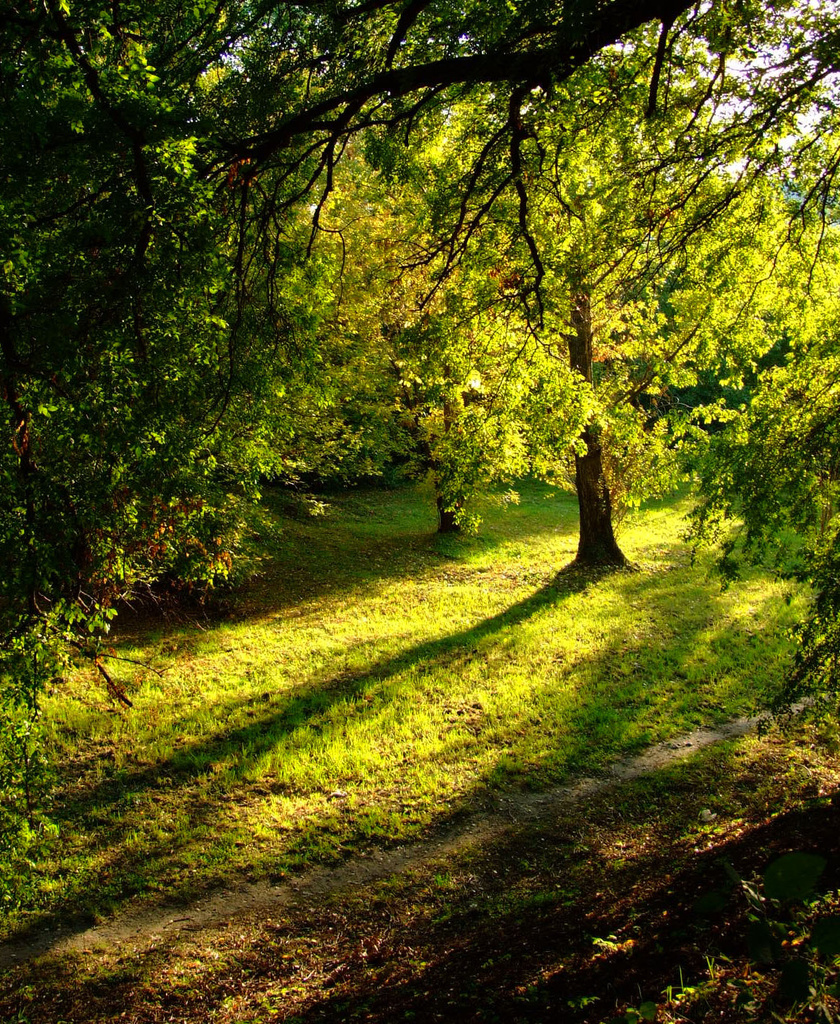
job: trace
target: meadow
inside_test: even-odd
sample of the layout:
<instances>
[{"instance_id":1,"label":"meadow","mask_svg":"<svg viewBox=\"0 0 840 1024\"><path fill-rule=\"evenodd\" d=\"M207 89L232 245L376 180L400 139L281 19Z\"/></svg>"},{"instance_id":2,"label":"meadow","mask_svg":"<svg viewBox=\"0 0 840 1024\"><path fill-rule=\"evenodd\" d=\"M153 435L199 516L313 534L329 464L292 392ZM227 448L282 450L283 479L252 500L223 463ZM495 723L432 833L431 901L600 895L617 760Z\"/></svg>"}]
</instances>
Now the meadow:
<instances>
[{"instance_id":1,"label":"meadow","mask_svg":"<svg viewBox=\"0 0 840 1024\"><path fill-rule=\"evenodd\" d=\"M80 914L94 921L135 900L188 900L234 879L283 878L312 863L335 863L375 844L397 844L438 832L470 810L513 788L544 789L583 774L596 774L613 760L694 728L754 712L777 692L791 655L789 632L803 599L759 572L724 591L706 555L693 562L685 538L686 496L651 504L625 521L620 538L633 569L601 574L573 569L577 515L573 496L527 480L515 505L501 495L484 502L480 532L474 536L437 536L431 499L424 487L357 489L313 498L270 489L248 532L248 578L212 609L162 615L141 609L118 620L108 667L134 705L129 709L110 699L95 676L80 672L52 692L45 710L50 751L62 770L51 813L61 832L32 870L16 909L6 916L6 933Z\"/></svg>"}]
</instances>

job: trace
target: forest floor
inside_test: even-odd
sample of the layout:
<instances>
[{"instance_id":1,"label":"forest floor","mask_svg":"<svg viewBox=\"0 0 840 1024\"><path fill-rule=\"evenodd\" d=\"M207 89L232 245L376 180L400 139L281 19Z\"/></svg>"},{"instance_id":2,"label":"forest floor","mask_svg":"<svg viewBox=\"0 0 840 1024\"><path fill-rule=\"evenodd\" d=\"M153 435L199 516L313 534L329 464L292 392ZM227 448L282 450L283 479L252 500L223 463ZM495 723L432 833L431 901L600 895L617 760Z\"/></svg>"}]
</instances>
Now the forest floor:
<instances>
[{"instance_id":1,"label":"forest floor","mask_svg":"<svg viewBox=\"0 0 840 1024\"><path fill-rule=\"evenodd\" d=\"M837 913L840 881L840 769L836 734L801 726L791 734L753 735L754 719L713 730L700 730L615 765L611 773L538 794L508 794L441 835L405 847L373 849L334 868L315 868L281 884L246 883L191 904L146 907L91 926L84 921L1 948L6 974L0 984L0 1021L45 1024L121 1021L152 1024L167 1022L466 1021L526 1022L830 1020L839 1006L831 993L837 972L811 953L818 985L799 1003L783 994L783 971L815 916ZM778 910L786 938L775 962L755 958L750 946L750 901L734 875L754 885L774 858L791 851L817 853L829 862L816 893L802 910Z\"/></svg>"},{"instance_id":2,"label":"forest floor","mask_svg":"<svg viewBox=\"0 0 840 1024\"><path fill-rule=\"evenodd\" d=\"M312 905L320 899L451 857L468 848L495 843L501 834L513 827L533 823L544 828L547 820L565 806L578 815L589 799L621 781L627 781L668 766L712 744L755 732L763 719L742 718L714 729L703 729L654 746L639 756L614 763L599 778L586 778L545 792L498 795L493 808L474 812L440 834L409 845L392 848L372 848L361 857L349 859L338 866L313 868L287 881L258 881L220 890L193 903L166 905L129 911L89 926L58 923L53 929L34 930L19 941L0 944L0 968L14 967L45 953L94 952L130 945L133 951L187 933L210 927L235 925L254 914L266 914L298 904Z\"/></svg>"},{"instance_id":3,"label":"forest floor","mask_svg":"<svg viewBox=\"0 0 840 1024\"><path fill-rule=\"evenodd\" d=\"M158 693L136 720L95 707L86 717L61 704L56 716L75 746L63 843L39 868L42 887L6 933L0 952L0 1023L7 1024L215 1022L558 1021L831 1021L838 1015L835 939L840 879L840 740L835 726L800 723L758 735L755 717L731 715L768 692L768 669L784 663L778 639L787 627L758 580L739 595L716 597L654 521L635 535L636 552L654 548L676 567L665 578L652 569L614 580L560 581L559 598L529 597L545 588L523 530L508 553L503 545L442 552L417 546L394 585L424 583L428 603L438 600L431 578L442 577L456 604L444 608L447 627L485 573L479 560L493 556L494 599L528 614L498 613L445 639L424 638L410 660L373 658L375 688L354 670L335 623L346 622L357 591L340 593L330 620L328 602L306 590L324 564L290 574L282 619L284 650L290 651L291 630L301 630L309 659L337 657L343 666L325 704L318 668L294 729L269 717L258 734L240 726L230 697L207 696L234 719L230 740L249 752L233 769L221 740L196 744L186 762L159 738L171 725L160 716L143 732ZM290 777L270 787L287 765L269 758L291 733L309 766L327 755L336 685L344 696L337 747L357 742L350 729L399 706L403 674L410 672L412 700L438 669L447 681L432 746L418 754L405 737L394 776L387 759L375 762L378 818L362 798L368 783L360 768L330 768L325 778ZM186 698L190 679L203 693L211 657L178 627L149 640L149 624L138 619L126 626L121 653L160 651L183 661L167 693L174 733L205 719ZM546 666L560 662L564 681L581 671L595 710L567 721L537 687ZM794 900L773 897L762 882L768 866L795 850L822 869ZM571 613L577 631L567 639L580 650L587 630L610 640L610 622L631 606L633 642L620 641L610 658L572 660L561 652ZM464 646L493 666L506 702L520 685L523 704L499 704L498 719L514 723L507 732L493 725L495 696L485 674L476 692ZM276 601L278 580L268 572L244 590L233 615ZM247 638L207 622L192 631L230 653L231 637ZM261 693L267 676L248 660L239 675ZM293 787L299 821L277 827ZM353 621L354 641L377 609L369 602ZM531 690L510 672L518 657L531 669ZM154 677L141 675L130 692L139 706ZM253 737L265 733L273 746L257 761ZM663 679L653 695L638 684L638 677ZM690 617L674 625L674 604L681 599ZM240 702L246 724L257 714L251 699ZM433 688L425 690L424 713L435 714ZM396 734L406 710L384 723ZM353 757L375 760L368 748L356 745ZM473 766L493 754L490 774ZM583 726L588 744L569 747ZM315 646L322 633L336 648ZM394 627L394 605L381 618ZM179 804L188 808L177 832ZM275 832L260 831L273 815Z\"/></svg>"}]
</instances>

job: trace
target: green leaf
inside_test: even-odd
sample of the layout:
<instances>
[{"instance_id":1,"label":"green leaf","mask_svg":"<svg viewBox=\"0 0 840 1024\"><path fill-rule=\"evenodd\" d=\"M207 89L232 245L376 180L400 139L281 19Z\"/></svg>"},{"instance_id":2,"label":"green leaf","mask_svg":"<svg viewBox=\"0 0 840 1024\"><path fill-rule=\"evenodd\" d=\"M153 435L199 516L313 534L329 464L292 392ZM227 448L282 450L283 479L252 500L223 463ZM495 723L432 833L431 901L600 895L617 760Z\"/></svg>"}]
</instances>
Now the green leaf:
<instances>
[{"instance_id":1,"label":"green leaf","mask_svg":"<svg viewBox=\"0 0 840 1024\"><path fill-rule=\"evenodd\" d=\"M825 859L818 855L794 852L782 856L770 864L764 875L764 891L767 898L784 901L804 899L812 892L826 865Z\"/></svg>"},{"instance_id":2,"label":"green leaf","mask_svg":"<svg viewBox=\"0 0 840 1024\"><path fill-rule=\"evenodd\" d=\"M811 936L811 942L818 951L828 956L840 956L840 916L834 916L819 919L813 928Z\"/></svg>"},{"instance_id":3,"label":"green leaf","mask_svg":"<svg viewBox=\"0 0 840 1024\"><path fill-rule=\"evenodd\" d=\"M782 951L778 939L774 936L770 927L764 919L750 921L747 933L747 943L751 959L757 963L772 963Z\"/></svg>"},{"instance_id":4,"label":"green leaf","mask_svg":"<svg viewBox=\"0 0 840 1024\"><path fill-rule=\"evenodd\" d=\"M696 900L693 906L694 912L701 915L710 915L718 913L722 911L726 905L727 899L725 895L718 891L712 891L704 894Z\"/></svg>"},{"instance_id":5,"label":"green leaf","mask_svg":"<svg viewBox=\"0 0 840 1024\"><path fill-rule=\"evenodd\" d=\"M809 998L810 992L810 968L805 960L792 960L785 964L781 974L779 985L779 991L782 996L792 1002L801 1002Z\"/></svg>"},{"instance_id":6,"label":"green leaf","mask_svg":"<svg viewBox=\"0 0 840 1024\"><path fill-rule=\"evenodd\" d=\"M653 1021L656 1019L657 1007L655 1003L651 1001L646 1002L641 1004L639 1008L639 1014L642 1019L648 1021Z\"/></svg>"}]
</instances>

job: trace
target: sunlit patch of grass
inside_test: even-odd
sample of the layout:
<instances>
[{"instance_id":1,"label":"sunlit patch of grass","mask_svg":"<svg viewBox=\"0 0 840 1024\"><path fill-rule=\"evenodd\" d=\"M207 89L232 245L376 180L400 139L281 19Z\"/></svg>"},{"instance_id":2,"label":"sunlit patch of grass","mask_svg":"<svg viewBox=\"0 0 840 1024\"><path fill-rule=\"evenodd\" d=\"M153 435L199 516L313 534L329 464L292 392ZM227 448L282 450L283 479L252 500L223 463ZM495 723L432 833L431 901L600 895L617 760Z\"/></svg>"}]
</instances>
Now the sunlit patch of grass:
<instances>
[{"instance_id":1,"label":"sunlit patch of grass","mask_svg":"<svg viewBox=\"0 0 840 1024\"><path fill-rule=\"evenodd\" d=\"M423 489L354 491L330 496L324 517L284 517L281 496L269 494L258 528L258 578L233 596L225 620L117 633L115 666L135 705L130 711L112 708L90 678L77 677L50 699L49 711L55 755L65 766L67 780L55 803L63 837L54 861L40 864L42 909L84 906L100 912L134 892L163 890L182 896L235 874L281 874L309 861L334 859L370 842L403 841L445 821L497 786L543 787L682 731L751 711L778 688L790 653L786 632L800 611L798 599L786 604L783 586L757 574L724 592L702 560L693 566L682 537L684 501L661 502L627 522L620 541L637 568L612 574L568 570L576 545L575 500L536 483L524 483L521 504L505 511L488 502L480 536L436 537L430 497Z\"/></svg>"}]
</instances>

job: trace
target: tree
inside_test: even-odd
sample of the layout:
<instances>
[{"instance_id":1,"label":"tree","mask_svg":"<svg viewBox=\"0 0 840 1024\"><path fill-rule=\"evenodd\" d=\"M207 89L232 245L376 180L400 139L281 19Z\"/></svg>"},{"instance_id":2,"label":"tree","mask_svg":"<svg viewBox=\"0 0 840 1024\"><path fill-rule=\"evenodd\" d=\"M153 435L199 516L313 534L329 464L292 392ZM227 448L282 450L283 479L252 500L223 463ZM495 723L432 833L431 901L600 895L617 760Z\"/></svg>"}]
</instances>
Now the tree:
<instances>
[{"instance_id":1,"label":"tree","mask_svg":"<svg viewBox=\"0 0 840 1024\"><path fill-rule=\"evenodd\" d=\"M418 255L434 241L428 233L427 191L431 158L418 153L404 160L399 173L374 174L366 161L354 153L339 167L333 192L321 211L321 235L313 251L333 250L335 311L324 323L328 335L320 349L343 351L341 374L344 409L376 445L380 470L391 460L404 476L430 478L434 489L440 533L478 524L471 500L479 489L493 482L510 481L528 470L535 387L540 387L550 360L527 334L523 337L516 307L501 291L483 256L462 263L454 275L436 283ZM554 388L555 417L573 413L576 397L567 373L562 403ZM367 138L368 149L375 156L378 140ZM362 404L366 411L358 418L352 411Z\"/></svg>"},{"instance_id":2,"label":"tree","mask_svg":"<svg viewBox=\"0 0 840 1024\"><path fill-rule=\"evenodd\" d=\"M693 169L661 170L661 153L685 127L679 116L668 126L639 124L637 113L644 88L625 86L620 101L603 98L620 73L612 61L597 60L553 95L537 90L520 106L517 130L524 140L515 162L528 191L504 193L510 182L510 162L486 152L488 121L500 134L508 130L509 112L490 95L457 103L443 121L429 149L441 155L425 164L431 183L424 198L424 240L414 264L427 267L433 292L466 264L494 281L495 298L523 338L522 351L540 350L569 368L589 394L583 423L572 452L581 516L579 562L624 564L613 531L613 502L634 503L664 485L675 465L663 414L669 391L731 349L745 348L744 327L749 318L761 325L758 313L768 290L763 284L786 226L778 189L756 182L741 196L736 174L727 168L705 168L705 181L695 182ZM462 180L481 165L485 190L495 196L492 214ZM464 239L457 243L440 225L464 224ZM387 168L391 151L385 138L375 153ZM724 329L739 320L740 337Z\"/></svg>"},{"instance_id":3,"label":"tree","mask_svg":"<svg viewBox=\"0 0 840 1024\"><path fill-rule=\"evenodd\" d=\"M407 117L406 137L421 133L451 154L435 191L428 243L421 261L438 282L454 271L471 250L492 250L509 264L500 280L517 282L526 330L543 330L548 294L557 291L556 245L539 225L573 208L563 197L557 169L578 163L600 138L602 152L595 158L596 201L608 195L609 211L601 210L602 224L625 224L609 250L601 238L596 245L596 262L579 248L575 268L563 252L567 328L570 359L583 379L593 378L593 337L591 281L609 277L607 302L637 306L641 294L656 318L656 289L666 289L669 275L685 272L687 245L769 175L803 159L813 140L792 141L788 127L799 111L807 108L832 70L831 58L818 40L831 32L829 10L804 12L791 5L749 29L721 8L681 24L665 16L660 33L641 32L624 46L603 51L562 84L503 78L488 89L479 78L469 81L469 92L436 94L411 75L390 81L398 99L401 89L428 88L425 100L410 108L382 102L369 122L358 109L323 128L340 127L346 138L359 125L379 131L376 160L387 169L405 162L394 129ZM623 561L612 534L609 488L604 475L600 428L592 425L581 439L577 470L582 508L582 559ZM259 155L270 162L280 160L280 134L265 139ZM813 204L831 183L831 163L807 198ZM689 356L671 324L666 333L684 360ZM323 142L328 183L336 149ZM481 48L482 36L461 35L465 47ZM626 398L638 401L642 389L631 386ZM740 73L728 73L727 60L740 63ZM433 42L435 28L420 20ZM579 209L573 216L582 225L586 213ZM344 101L335 96L323 103L338 106Z\"/></svg>"},{"instance_id":4,"label":"tree","mask_svg":"<svg viewBox=\"0 0 840 1024\"><path fill-rule=\"evenodd\" d=\"M836 223L825 229L820 223L823 245L820 262L813 264L812 248L806 248L798 265L789 269L784 290L779 290L778 314L784 325L788 353L781 365L770 365L757 375L747 401L730 410L728 427L710 437L701 466L701 500L693 516L696 540L719 547L721 569L726 579L737 578L745 561L764 564L781 576L809 585L812 607L800 630L797 662L776 707L785 710L802 698L816 699L836 713L840 692L840 592L838 570L840 559L840 342L840 312L836 292L838 243Z\"/></svg>"},{"instance_id":5,"label":"tree","mask_svg":"<svg viewBox=\"0 0 840 1024\"><path fill-rule=\"evenodd\" d=\"M269 421L262 414L290 350L299 364L307 355L299 332L279 298L288 281L277 277L283 247L272 252L272 271L249 277L230 223L242 190L234 170L215 177L202 172L201 140L207 121L226 105L224 71L231 47L255 26L246 4L192 4L190 8L55 2L5 5L3 16L4 45L0 57L0 99L4 143L0 157L0 554L4 570L0 584L0 778L21 830L2 830L24 846L38 833L35 741L42 689L63 670L68 652L92 658L115 701L131 702L109 670L104 639L118 599L167 577L196 590L229 573L238 502L254 485L264 464L277 461L265 442Z\"/></svg>"},{"instance_id":6,"label":"tree","mask_svg":"<svg viewBox=\"0 0 840 1024\"><path fill-rule=\"evenodd\" d=\"M469 256L480 233L512 225L502 270L528 327L538 326L545 308L547 232L537 231L533 206L544 169L532 135L535 113L559 98L557 111L570 111L560 88L580 76L574 103L588 116L617 105L662 134L662 147L641 178L649 193L646 252L679 255L687 235L670 229L674 211L691 208L691 233L710 225L756 181L801 166L812 172L799 201L800 212L824 209L840 164L840 156L815 140L834 138L837 6L801 2L692 5L684 0L523 5L374 0L353 6L240 0L176 5L53 0L37 5L12 0L6 5L0 71L4 147L0 156L0 381L6 442L0 455L0 552L14 568L1 582L0 633L15 694L38 690L22 682L51 678L64 639L91 653L104 674L101 641L115 596L167 574L196 584L229 570L225 522L233 495L285 460L270 442L296 431L278 398L299 380L295 420L318 391L315 309L292 292L316 270L303 270L348 143L364 131L388 131L391 151L423 144L430 126L445 125L464 98L482 104L471 147L447 187L460 201L442 203L429 265L442 281ZM725 169L727 185L717 196L705 184ZM555 320L559 325L585 308L577 299ZM584 314L578 344L587 364ZM574 148L569 134L557 153Z\"/></svg>"}]
</instances>

